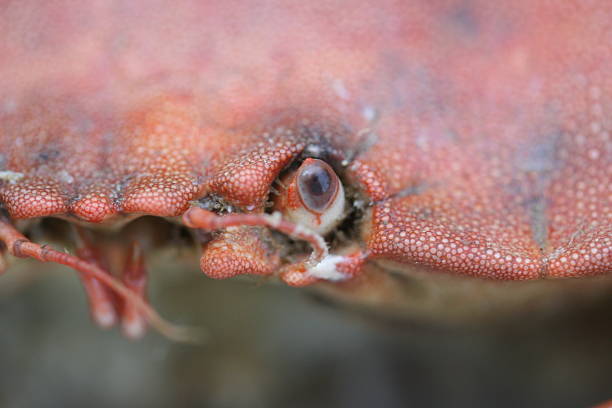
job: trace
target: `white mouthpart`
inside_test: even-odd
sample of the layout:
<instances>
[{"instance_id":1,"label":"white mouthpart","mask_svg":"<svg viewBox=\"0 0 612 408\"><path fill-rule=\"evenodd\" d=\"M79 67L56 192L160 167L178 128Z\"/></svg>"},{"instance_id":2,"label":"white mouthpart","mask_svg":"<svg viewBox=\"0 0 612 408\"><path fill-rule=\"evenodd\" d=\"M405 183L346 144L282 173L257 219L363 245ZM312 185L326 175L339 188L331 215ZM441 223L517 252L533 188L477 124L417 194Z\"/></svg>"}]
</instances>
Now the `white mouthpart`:
<instances>
[{"instance_id":1,"label":"white mouthpart","mask_svg":"<svg viewBox=\"0 0 612 408\"><path fill-rule=\"evenodd\" d=\"M340 281L345 280L349 277L344 273L337 269L337 265L347 259L347 257L338 255L328 255L315 265L307 269L307 274L312 277L325 280L332 281Z\"/></svg>"}]
</instances>

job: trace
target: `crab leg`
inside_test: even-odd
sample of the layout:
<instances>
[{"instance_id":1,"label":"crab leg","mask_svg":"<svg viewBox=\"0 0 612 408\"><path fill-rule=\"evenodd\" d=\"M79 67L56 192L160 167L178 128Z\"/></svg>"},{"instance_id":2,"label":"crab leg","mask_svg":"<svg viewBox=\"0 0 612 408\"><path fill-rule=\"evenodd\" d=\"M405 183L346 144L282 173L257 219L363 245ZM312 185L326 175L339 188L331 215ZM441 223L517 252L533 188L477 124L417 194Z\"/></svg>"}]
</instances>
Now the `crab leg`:
<instances>
[{"instance_id":1,"label":"crab leg","mask_svg":"<svg viewBox=\"0 0 612 408\"><path fill-rule=\"evenodd\" d=\"M136 339L144 336L146 324L145 319L137 305L127 300L120 302L111 290L94 277L86 275L81 275L82 282L88 295L93 318L102 328L110 327L115 324L119 316L121 320L124 334L129 338ZM129 247L125 263L120 278L123 284L137 294L144 300L146 287L146 272L141 247L136 242ZM76 227L78 247L77 252L79 257L107 271L103 258L93 245L83 229Z\"/></svg>"},{"instance_id":2,"label":"crab leg","mask_svg":"<svg viewBox=\"0 0 612 408\"><path fill-rule=\"evenodd\" d=\"M146 286L147 276L143 253L141 247L135 242L130 248L127 260L121 275L122 282L142 299L146 302ZM123 304L123 308L121 312L122 326L124 334L128 337L135 339L142 337L144 335L146 327L146 320L136 304L126 299Z\"/></svg>"},{"instance_id":3,"label":"crab leg","mask_svg":"<svg viewBox=\"0 0 612 408\"><path fill-rule=\"evenodd\" d=\"M99 279L87 274L80 274L81 280L88 297L93 320L101 327L106 328L112 327L117 322L117 301L114 294ZM78 257L98 267L108 274L107 270L104 267L102 258L98 252L91 244L83 230L76 228L77 253Z\"/></svg>"},{"instance_id":4,"label":"crab leg","mask_svg":"<svg viewBox=\"0 0 612 408\"><path fill-rule=\"evenodd\" d=\"M111 289L125 301L132 303L154 328L167 337L174 340L188 342L200 342L204 334L195 328L175 326L164 319L154 310L136 293L111 276L97 265L77 257L30 241L23 235L5 218L0 218L0 241L5 244L10 254L17 257L37 259L42 262L51 262L66 265L81 274L94 278Z\"/></svg>"}]
</instances>

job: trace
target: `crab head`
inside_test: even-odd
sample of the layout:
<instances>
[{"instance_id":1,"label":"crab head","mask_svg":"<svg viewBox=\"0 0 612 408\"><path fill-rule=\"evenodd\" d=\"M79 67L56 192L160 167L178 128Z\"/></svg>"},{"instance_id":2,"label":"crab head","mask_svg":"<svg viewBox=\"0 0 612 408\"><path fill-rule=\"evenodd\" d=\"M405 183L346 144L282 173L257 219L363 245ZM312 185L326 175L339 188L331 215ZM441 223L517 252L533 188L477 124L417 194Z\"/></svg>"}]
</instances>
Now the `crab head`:
<instances>
[{"instance_id":1,"label":"crab head","mask_svg":"<svg viewBox=\"0 0 612 408\"><path fill-rule=\"evenodd\" d=\"M265 141L269 149L261 149L261 141L255 155L251 152L239 154L222 167L210 180L206 196L196 201L183 216L184 223L189 227L215 231L202 242L203 254L200 261L201 270L208 276L214 278L226 278L244 274L251 275L276 276L289 285L302 286L320 281L343 282L358 275L367 259L368 251L362 231L366 215L373 203L367 192L374 180L362 177L364 173L354 151L337 148L318 131L304 127L295 133L280 127Z\"/></svg>"}]
</instances>

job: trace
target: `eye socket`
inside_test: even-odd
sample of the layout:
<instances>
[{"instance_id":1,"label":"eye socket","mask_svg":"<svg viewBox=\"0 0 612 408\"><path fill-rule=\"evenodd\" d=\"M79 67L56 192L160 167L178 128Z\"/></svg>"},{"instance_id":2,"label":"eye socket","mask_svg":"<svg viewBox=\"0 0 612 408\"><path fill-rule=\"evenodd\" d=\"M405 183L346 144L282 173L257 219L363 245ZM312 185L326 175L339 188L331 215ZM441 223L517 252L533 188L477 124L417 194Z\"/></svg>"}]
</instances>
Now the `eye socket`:
<instances>
[{"instance_id":1,"label":"eye socket","mask_svg":"<svg viewBox=\"0 0 612 408\"><path fill-rule=\"evenodd\" d=\"M288 220L307 227L320 234L325 234L330 231L341 222L345 215L345 200L344 189L340 180L333 169L325 162L318 159L306 158L299 168L281 178L280 183L281 189L274 202L275 210L281 211Z\"/></svg>"},{"instance_id":2,"label":"eye socket","mask_svg":"<svg viewBox=\"0 0 612 408\"><path fill-rule=\"evenodd\" d=\"M318 213L322 212L330 206L337 194L340 184L337 176L331 167L326 163L320 160L312 159L307 159L298 170L297 181L298 190L300 199L305 207L311 211Z\"/></svg>"}]
</instances>

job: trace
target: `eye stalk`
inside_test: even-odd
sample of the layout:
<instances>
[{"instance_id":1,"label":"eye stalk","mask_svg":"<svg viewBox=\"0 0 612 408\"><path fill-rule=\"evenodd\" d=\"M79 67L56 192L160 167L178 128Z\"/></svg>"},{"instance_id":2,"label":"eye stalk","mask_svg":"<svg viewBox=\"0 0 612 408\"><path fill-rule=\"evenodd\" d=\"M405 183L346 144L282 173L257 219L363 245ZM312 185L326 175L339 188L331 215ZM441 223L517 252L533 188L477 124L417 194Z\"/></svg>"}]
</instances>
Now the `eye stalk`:
<instances>
[{"instance_id":1,"label":"eye stalk","mask_svg":"<svg viewBox=\"0 0 612 408\"><path fill-rule=\"evenodd\" d=\"M275 209L282 212L286 218L293 222L307 227L320 234L325 234L333 229L345 217L345 198L344 189L339 178L332 168L323 160L308 158L301 164L299 168L281 179L281 191L275 202Z\"/></svg>"}]
</instances>

